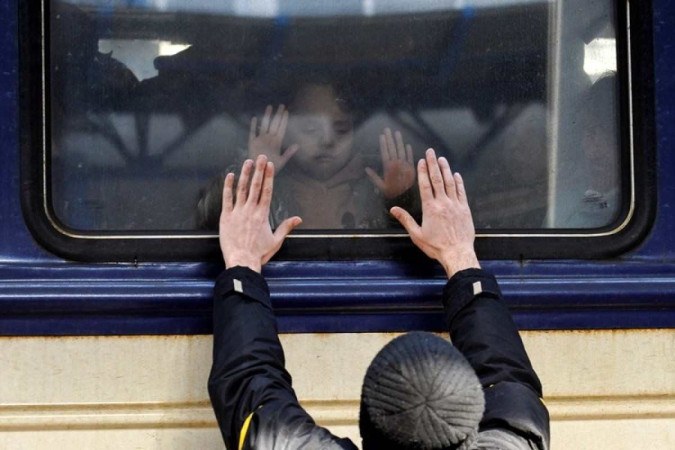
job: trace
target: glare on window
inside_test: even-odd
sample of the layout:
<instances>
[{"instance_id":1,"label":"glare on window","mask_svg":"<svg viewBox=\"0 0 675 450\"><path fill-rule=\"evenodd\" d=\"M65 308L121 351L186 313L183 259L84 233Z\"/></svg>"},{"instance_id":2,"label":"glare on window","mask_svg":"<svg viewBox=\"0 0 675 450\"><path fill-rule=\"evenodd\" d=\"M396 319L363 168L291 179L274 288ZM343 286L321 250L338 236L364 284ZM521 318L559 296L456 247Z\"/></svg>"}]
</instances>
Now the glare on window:
<instances>
[{"instance_id":1,"label":"glare on window","mask_svg":"<svg viewBox=\"0 0 675 450\"><path fill-rule=\"evenodd\" d=\"M590 42L585 46L584 59L584 71L591 79L594 82L604 74L611 72L615 72L617 67L616 52L616 40L613 38L596 38Z\"/></svg>"}]
</instances>

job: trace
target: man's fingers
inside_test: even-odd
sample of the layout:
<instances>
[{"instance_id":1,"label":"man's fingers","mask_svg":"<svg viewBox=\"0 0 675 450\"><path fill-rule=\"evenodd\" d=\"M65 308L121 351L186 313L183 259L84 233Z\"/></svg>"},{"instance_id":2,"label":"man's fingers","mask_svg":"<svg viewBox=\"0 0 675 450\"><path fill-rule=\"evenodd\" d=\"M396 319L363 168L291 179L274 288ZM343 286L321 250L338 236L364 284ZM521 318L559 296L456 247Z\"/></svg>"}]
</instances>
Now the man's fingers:
<instances>
[{"instance_id":1,"label":"man's fingers","mask_svg":"<svg viewBox=\"0 0 675 450\"><path fill-rule=\"evenodd\" d=\"M440 167L443 179L446 194L452 199L457 199L457 194L453 176L449 163L445 157L440 157L438 160L439 167Z\"/></svg>"},{"instance_id":2,"label":"man's fingers","mask_svg":"<svg viewBox=\"0 0 675 450\"><path fill-rule=\"evenodd\" d=\"M302 222L301 218L297 216L284 220L278 227L273 234L274 247L270 248L268 252L262 256L262 264L266 264L277 252L280 249L283 242L289 233Z\"/></svg>"},{"instance_id":3,"label":"man's fingers","mask_svg":"<svg viewBox=\"0 0 675 450\"><path fill-rule=\"evenodd\" d=\"M247 204L257 204L260 198L264 176L265 171L267 164L267 157L264 155L259 155L255 162L255 170L251 179L250 188L248 193Z\"/></svg>"},{"instance_id":4,"label":"man's fingers","mask_svg":"<svg viewBox=\"0 0 675 450\"><path fill-rule=\"evenodd\" d=\"M272 113L273 113L273 109L272 105L267 105L265 112L261 121L260 128L260 133L258 134L268 133L269 131Z\"/></svg>"},{"instance_id":5,"label":"man's fingers","mask_svg":"<svg viewBox=\"0 0 675 450\"><path fill-rule=\"evenodd\" d=\"M463 179L459 173L455 173L454 176L458 200L459 202L468 206L468 199Z\"/></svg>"},{"instance_id":6,"label":"man's fingers","mask_svg":"<svg viewBox=\"0 0 675 450\"><path fill-rule=\"evenodd\" d=\"M266 164L264 171L264 176L261 195L260 196L260 206L267 209L266 217L269 215L269 205L270 207L273 192L274 172L274 167L273 163L268 161Z\"/></svg>"},{"instance_id":7,"label":"man's fingers","mask_svg":"<svg viewBox=\"0 0 675 450\"><path fill-rule=\"evenodd\" d=\"M366 173L375 186L382 192L384 192L385 187L386 187L383 179L374 171L370 168L368 167L365 169Z\"/></svg>"},{"instance_id":8,"label":"man's fingers","mask_svg":"<svg viewBox=\"0 0 675 450\"><path fill-rule=\"evenodd\" d=\"M435 197L446 190L443 182L443 179L436 155L434 150L430 148L426 152L426 161L428 169L428 174Z\"/></svg>"},{"instance_id":9,"label":"man's fingers","mask_svg":"<svg viewBox=\"0 0 675 450\"><path fill-rule=\"evenodd\" d=\"M417 236L420 230L420 227L415 220L407 211L402 208L395 206L390 209L390 212L394 218L396 218L406 230L410 236Z\"/></svg>"},{"instance_id":10,"label":"man's fingers","mask_svg":"<svg viewBox=\"0 0 675 450\"><path fill-rule=\"evenodd\" d=\"M418 184L420 193L420 197L423 204L428 201L433 199L433 192L429 176L426 160L420 159L417 166L417 172Z\"/></svg>"},{"instance_id":11,"label":"man's fingers","mask_svg":"<svg viewBox=\"0 0 675 450\"><path fill-rule=\"evenodd\" d=\"M233 208L233 195L234 177L234 173L228 173L225 178L223 186L222 198L221 211L227 212L231 212Z\"/></svg>"},{"instance_id":12,"label":"man's fingers","mask_svg":"<svg viewBox=\"0 0 675 450\"><path fill-rule=\"evenodd\" d=\"M294 216L285 220L278 226L274 232L274 236L275 240L281 244L286 237L291 231L302 223L302 219L298 216Z\"/></svg>"},{"instance_id":13,"label":"man's fingers","mask_svg":"<svg viewBox=\"0 0 675 450\"><path fill-rule=\"evenodd\" d=\"M412 146L409 144L407 144L406 147L406 162L410 163L408 164L413 164L413 155Z\"/></svg>"},{"instance_id":14,"label":"man's fingers","mask_svg":"<svg viewBox=\"0 0 675 450\"><path fill-rule=\"evenodd\" d=\"M248 185L253 165L253 160L247 159L243 164L237 186L236 200L235 205L242 205L246 202L248 194Z\"/></svg>"},{"instance_id":15,"label":"man's fingers","mask_svg":"<svg viewBox=\"0 0 675 450\"><path fill-rule=\"evenodd\" d=\"M284 114L285 110L285 107L282 103L278 108L276 113L275 113L270 125L270 133L276 134L278 130Z\"/></svg>"}]
</instances>

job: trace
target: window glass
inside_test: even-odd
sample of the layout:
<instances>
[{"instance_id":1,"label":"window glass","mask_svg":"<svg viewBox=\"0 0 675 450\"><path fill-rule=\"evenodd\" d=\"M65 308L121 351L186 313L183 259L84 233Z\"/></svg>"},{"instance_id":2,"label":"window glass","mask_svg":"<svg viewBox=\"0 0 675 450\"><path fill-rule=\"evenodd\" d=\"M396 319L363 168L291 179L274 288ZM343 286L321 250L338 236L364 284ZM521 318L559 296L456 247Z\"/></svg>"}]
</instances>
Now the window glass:
<instances>
[{"instance_id":1,"label":"window glass","mask_svg":"<svg viewBox=\"0 0 675 450\"><path fill-rule=\"evenodd\" d=\"M209 230L216 228L223 176L252 154L265 153L275 162L278 174L270 219L275 225L289 215L302 215L305 230L401 230L386 213L395 203L420 215L414 165L428 147L436 148L465 179L477 228L489 230L588 229L607 227L618 221L626 188L621 182L615 10L610 0L549 1L545 0L145 0L72 0L47 3L49 140L47 159L47 196L57 220L69 229L112 232Z\"/></svg>"}]
</instances>

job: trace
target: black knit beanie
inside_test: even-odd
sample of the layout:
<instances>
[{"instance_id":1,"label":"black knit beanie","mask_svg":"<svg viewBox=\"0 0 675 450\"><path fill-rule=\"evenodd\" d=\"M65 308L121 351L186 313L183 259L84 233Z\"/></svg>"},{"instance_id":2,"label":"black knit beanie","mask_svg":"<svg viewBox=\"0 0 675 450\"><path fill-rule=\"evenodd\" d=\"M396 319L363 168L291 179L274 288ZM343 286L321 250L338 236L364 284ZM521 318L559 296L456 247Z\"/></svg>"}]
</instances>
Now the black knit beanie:
<instances>
[{"instance_id":1,"label":"black knit beanie","mask_svg":"<svg viewBox=\"0 0 675 450\"><path fill-rule=\"evenodd\" d=\"M360 417L360 428L364 450L386 449L391 450L418 450L457 449L464 450L474 448L479 425L484 409L484 398L482 388L474 371L462 354L447 341L431 333L413 332L394 339L377 354L368 369L363 384Z\"/></svg>"}]
</instances>

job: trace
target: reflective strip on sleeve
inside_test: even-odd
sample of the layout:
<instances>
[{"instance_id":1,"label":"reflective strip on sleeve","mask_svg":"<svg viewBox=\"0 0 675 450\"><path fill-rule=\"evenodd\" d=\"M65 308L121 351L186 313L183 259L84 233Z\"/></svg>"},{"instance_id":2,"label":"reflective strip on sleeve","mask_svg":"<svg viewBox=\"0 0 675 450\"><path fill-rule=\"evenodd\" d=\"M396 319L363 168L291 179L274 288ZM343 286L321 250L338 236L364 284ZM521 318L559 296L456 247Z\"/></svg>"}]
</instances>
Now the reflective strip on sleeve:
<instances>
[{"instance_id":1,"label":"reflective strip on sleeve","mask_svg":"<svg viewBox=\"0 0 675 450\"><path fill-rule=\"evenodd\" d=\"M479 281L477 281L472 284L473 289L473 295L475 296L480 294L483 292L482 283Z\"/></svg>"},{"instance_id":2,"label":"reflective strip on sleeve","mask_svg":"<svg viewBox=\"0 0 675 450\"><path fill-rule=\"evenodd\" d=\"M233 278L233 289L236 291L234 292L243 293L243 286L241 281L235 278L234 280Z\"/></svg>"},{"instance_id":3,"label":"reflective strip on sleeve","mask_svg":"<svg viewBox=\"0 0 675 450\"><path fill-rule=\"evenodd\" d=\"M239 450L243 450L249 428L254 412L251 412L247 417L244 422L240 431L239 444L238 448Z\"/></svg>"}]
</instances>

